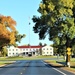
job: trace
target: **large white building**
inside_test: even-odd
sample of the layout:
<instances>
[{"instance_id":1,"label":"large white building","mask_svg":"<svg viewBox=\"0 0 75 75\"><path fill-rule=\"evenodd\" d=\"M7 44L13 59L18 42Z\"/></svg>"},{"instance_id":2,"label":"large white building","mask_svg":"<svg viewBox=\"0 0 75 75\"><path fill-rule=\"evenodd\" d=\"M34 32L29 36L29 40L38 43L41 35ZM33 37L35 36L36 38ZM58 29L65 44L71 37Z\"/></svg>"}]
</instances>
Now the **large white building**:
<instances>
[{"instance_id":1,"label":"large white building","mask_svg":"<svg viewBox=\"0 0 75 75\"><path fill-rule=\"evenodd\" d=\"M53 55L53 47L50 47L50 46L44 46L42 47L42 46L18 46L18 47L11 47L6 49L8 49L8 55L10 57L10 56L37 56L37 55L40 55L40 52L42 51L42 55ZM40 50L42 50L40 51Z\"/></svg>"},{"instance_id":2,"label":"large white building","mask_svg":"<svg viewBox=\"0 0 75 75\"><path fill-rule=\"evenodd\" d=\"M49 46L46 46L42 47L42 55L53 55L53 47Z\"/></svg>"},{"instance_id":3,"label":"large white building","mask_svg":"<svg viewBox=\"0 0 75 75\"><path fill-rule=\"evenodd\" d=\"M8 56L18 56L20 53L20 49L15 47L9 47L11 48L7 48L8 54Z\"/></svg>"}]
</instances>

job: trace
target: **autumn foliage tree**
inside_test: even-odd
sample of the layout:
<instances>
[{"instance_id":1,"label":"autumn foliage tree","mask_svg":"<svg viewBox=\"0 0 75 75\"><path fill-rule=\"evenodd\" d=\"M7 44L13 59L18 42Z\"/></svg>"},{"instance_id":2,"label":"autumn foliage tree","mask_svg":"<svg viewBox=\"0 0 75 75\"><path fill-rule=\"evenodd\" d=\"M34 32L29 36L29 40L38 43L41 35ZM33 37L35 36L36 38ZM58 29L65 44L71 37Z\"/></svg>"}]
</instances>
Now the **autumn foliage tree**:
<instances>
[{"instance_id":1,"label":"autumn foliage tree","mask_svg":"<svg viewBox=\"0 0 75 75\"><path fill-rule=\"evenodd\" d=\"M16 25L16 21L11 18L10 16L6 16L0 15L0 50L2 53L6 53L2 51L5 49L3 49L5 45L6 46L11 46L12 45L17 46L16 42L20 42L23 37L24 39L25 35L26 34L21 35L23 34L19 34L15 27Z\"/></svg>"},{"instance_id":2,"label":"autumn foliage tree","mask_svg":"<svg viewBox=\"0 0 75 75\"><path fill-rule=\"evenodd\" d=\"M6 16L0 15L0 47L1 47L8 44L14 44L15 42L15 35L16 27L15 29L16 21L13 20L10 16Z\"/></svg>"}]
</instances>

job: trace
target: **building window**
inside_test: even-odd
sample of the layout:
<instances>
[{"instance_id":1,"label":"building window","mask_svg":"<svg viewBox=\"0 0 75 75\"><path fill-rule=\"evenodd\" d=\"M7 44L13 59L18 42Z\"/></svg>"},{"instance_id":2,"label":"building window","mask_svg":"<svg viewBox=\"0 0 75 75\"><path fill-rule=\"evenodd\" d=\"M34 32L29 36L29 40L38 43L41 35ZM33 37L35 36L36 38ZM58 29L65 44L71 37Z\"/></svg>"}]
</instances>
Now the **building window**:
<instances>
[{"instance_id":1,"label":"building window","mask_svg":"<svg viewBox=\"0 0 75 75\"><path fill-rule=\"evenodd\" d=\"M52 52L49 53L52 54Z\"/></svg>"},{"instance_id":2,"label":"building window","mask_svg":"<svg viewBox=\"0 0 75 75\"><path fill-rule=\"evenodd\" d=\"M48 51L48 48L47 49Z\"/></svg>"},{"instance_id":3,"label":"building window","mask_svg":"<svg viewBox=\"0 0 75 75\"><path fill-rule=\"evenodd\" d=\"M52 48L49 49L52 50Z\"/></svg>"},{"instance_id":4,"label":"building window","mask_svg":"<svg viewBox=\"0 0 75 75\"><path fill-rule=\"evenodd\" d=\"M45 50L45 48L42 49Z\"/></svg>"},{"instance_id":5,"label":"building window","mask_svg":"<svg viewBox=\"0 0 75 75\"><path fill-rule=\"evenodd\" d=\"M21 49L20 49L21 51L23 50Z\"/></svg>"},{"instance_id":6,"label":"building window","mask_svg":"<svg viewBox=\"0 0 75 75\"><path fill-rule=\"evenodd\" d=\"M31 49L30 50L31 52Z\"/></svg>"},{"instance_id":7,"label":"building window","mask_svg":"<svg viewBox=\"0 0 75 75\"><path fill-rule=\"evenodd\" d=\"M23 52L23 55L25 55L25 52Z\"/></svg>"},{"instance_id":8,"label":"building window","mask_svg":"<svg viewBox=\"0 0 75 75\"><path fill-rule=\"evenodd\" d=\"M11 55L11 53L8 54Z\"/></svg>"},{"instance_id":9,"label":"building window","mask_svg":"<svg viewBox=\"0 0 75 75\"><path fill-rule=\"evenodd\" d=\"M47 53L48 55L48 52Z\"/></svg>"},{"instance_id":10,"label":"building window","mask_svg":"<svg viewBox=\"0 0 75 75\"><path fill-rule=\"evenodd\" d=\"M18 49L15 50L18 51Z\"/></svg>"},{"instance_id":11,"label":"building window","mask_svg":"<svg viewBox=\"0 0 75 75\"><path fill-rule=\"evenodd\" d=\"M35 50L34 48L33 50Z\"/></svg>"},{"instance_id":12,"label":"building window","mask_svg":"<svg viewBox=\"0 0 75 75\"><path fill-rule=\"evenodd\" d=\"M25 53L28 54L28 52Z\"/></svg>"},{"instance_id":13,"label":"building window","mask_svg":"<svg viewBox=\"0 0 75 75\"><path fill-rule=\"evenodd\" d=\"M17 55L19 54L17 53L16 53Z\"/></svg>"}]
</instances>

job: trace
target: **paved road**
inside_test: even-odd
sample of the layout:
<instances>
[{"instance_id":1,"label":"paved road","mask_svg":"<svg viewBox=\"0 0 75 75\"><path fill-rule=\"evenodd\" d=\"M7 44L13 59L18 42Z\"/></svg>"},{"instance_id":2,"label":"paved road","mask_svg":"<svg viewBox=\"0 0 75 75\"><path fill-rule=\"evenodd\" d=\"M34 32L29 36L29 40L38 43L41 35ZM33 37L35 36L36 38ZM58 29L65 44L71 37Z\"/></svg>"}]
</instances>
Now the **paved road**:
<instances>
[{"instance_id":1,"label":"paved road","mask_svg":"<svg viewBox=\"0 0 75 75\"><path fill-rule=\"evenodd\" d=\"M0 68L0 75L75 75L75 74L70 73L60 69L61 68L54 68L50 66L46 63L40 60L33 60L29 61L25 60L27 61L18 61L13 64L3 67Z\"/></svg>"}]
</instances>

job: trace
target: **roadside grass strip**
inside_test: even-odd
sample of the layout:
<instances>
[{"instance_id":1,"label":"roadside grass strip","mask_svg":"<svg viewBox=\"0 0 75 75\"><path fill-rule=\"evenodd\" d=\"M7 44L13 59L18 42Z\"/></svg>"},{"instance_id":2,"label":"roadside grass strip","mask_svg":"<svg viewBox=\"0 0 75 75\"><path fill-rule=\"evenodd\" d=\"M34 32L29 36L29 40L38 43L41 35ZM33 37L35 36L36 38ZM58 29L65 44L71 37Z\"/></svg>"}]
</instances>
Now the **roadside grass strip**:
<instances>
[{"instance_id":1,"label":"roadside grass strip","mask_svg":"<svg viewBox=\"0 0 75 75\"><path fill-rule=\"evenodd\" d=\"M68 75L66 74L65 73L49 65L48 63L44 62L43 63L48 67L52 67L52 69L56 70L57 71L63 75Z\"/></svg>"},{"instance_id":2,"label":"roadside grass strip","mask_svg":"<svg viewBox=\"0 0 75 75\"><path fill-rule=\"evenodd\" d=\"M0 61L0 67L11 64L15 62L16 61Z\"/></svg>"}]
</instances>

